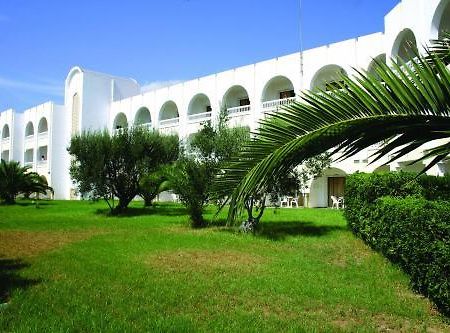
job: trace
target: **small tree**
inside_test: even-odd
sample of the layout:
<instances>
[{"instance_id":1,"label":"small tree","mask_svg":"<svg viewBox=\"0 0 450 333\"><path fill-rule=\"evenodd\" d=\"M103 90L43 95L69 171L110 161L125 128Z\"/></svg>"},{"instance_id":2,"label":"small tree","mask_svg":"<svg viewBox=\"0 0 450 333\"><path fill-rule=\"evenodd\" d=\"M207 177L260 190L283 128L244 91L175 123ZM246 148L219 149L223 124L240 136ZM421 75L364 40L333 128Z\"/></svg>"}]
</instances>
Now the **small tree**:
<instances>
[{"instance_id":1,"label":"small tree","mask_svg":"<svg viewBox=\"0 0 450 333\"><path fill-rule=\"evenodd\" d=\"M38 174L34 172L29 172L30 166L21 167L19 162L13 161L7 162L1 159L0 166L0 199L4 201L7 204L14 204L17 196L21 194L31 193L44 194L48 191L53 191L53 189L47 185L46 181Z\"/></svg>"},{"instance_id":2,"label":"small tree","mask_svg":"<svg viewBox=\"0 0 450 333\"><path fill-rule=\"evenodd\" d=\"M211 200L219 201L223 199L225 194L213 187L213 181L216 175L221 172L223 165L232 155L240 150L244 142L248 140L249 136L249 132L247 128L238 127L234 128L228 128L228 119L225 108L221 111L216 127L209 122L205 123L200 131L193 136L187 147L187 151L174 168L168 174L168 178L175 193L179 195L180 199L187 208L191 219L191 223L193 227L200 227L206 225L203 216L204 206Z\"/></svg>"},{"instance_id":3,"label":"small tree","mask_svg":"<svg viewBox=\"0 0 450 333\"><path fill-rule=\"evenodd\" d=\"M164 136L156 132L140 128L134 128L130 130L124 129L112 136L107 131L99 132L85 132L72 138L68 151L74 158L71 163L70 172L72 178L77 185L81 193L96 198L103 198L108 205L112 213L119 213L125 210L132 199L139 194L139 184L142 178L162 165L175 160L178 154L178 136ZM118 203L115 207L114 198L118 198Z\"/></svg>"}]
</instances>

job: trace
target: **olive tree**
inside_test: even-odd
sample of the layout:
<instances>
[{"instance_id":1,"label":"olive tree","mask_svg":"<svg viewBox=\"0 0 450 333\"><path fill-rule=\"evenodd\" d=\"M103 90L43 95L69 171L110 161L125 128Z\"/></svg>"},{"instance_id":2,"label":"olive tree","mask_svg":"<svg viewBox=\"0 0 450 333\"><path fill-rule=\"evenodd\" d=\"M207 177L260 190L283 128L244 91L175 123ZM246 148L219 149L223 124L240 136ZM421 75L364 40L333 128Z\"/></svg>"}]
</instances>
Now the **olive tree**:
<instances>
[{"instance_id":1,"label":"olive tree","mask_svg":"<svg viewBox=\"0 0 450 333\"><path fill-rule=\"evenodd\" d=\"M143 190L139 183L143 177L154 171L161 165L174 161L178 155L178 136L163 136L156 132L141 128L123 129L112 135L106 131L88 131L74 136L71 140L68 150L72 157L70 169L70 174L80 193L95 198L103 198L108 205L112 213L119 213L125 210L130 202ZM115 198L119 199L116 207Z\"/></svg>"}]
</instances>

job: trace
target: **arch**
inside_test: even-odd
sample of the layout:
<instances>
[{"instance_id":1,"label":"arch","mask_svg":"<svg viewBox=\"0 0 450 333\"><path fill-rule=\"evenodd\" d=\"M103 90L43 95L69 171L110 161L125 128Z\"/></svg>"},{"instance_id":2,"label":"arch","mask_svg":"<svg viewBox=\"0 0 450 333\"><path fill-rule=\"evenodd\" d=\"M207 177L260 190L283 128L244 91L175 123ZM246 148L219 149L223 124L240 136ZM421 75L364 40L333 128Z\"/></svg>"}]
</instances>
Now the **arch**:
<instances>
[{"instance_id":1,"label":"arch","mask_svg":"<svg viewBox=\"0 0 450 333\"><path fill-rule=\"evenodd\" d=\"M415 35L411 29L406 28L399 33L394 43L391 54L394 59L400 59L404 61L407 61L415 56L418 52L417 44Z\"/></svg>"},{"instance_id":2,"label":"arch","mask_svg":"<svg viewBox=\"0 0 450 333\"><path fill-rule=\"evenodd\" d=\"M48 123L46 118L44 117L42 117L39 122L38 125L38 133L44 133L48 131Z\"/></svg>"},{"instance_id":3,"label":"arch","mask_svg":"<svg viewBox=\"0 0 450 333\"><path fill-rule=\"evenodd\" d=\"M179 114L177 104L173 101L168 101L163 104L159 113L159 120L162 121L166 120L179 118Z\"/></svg>"},{"instance_id":4,"label":"arch","mask_svg":"<svg viewBox=\"0 0 450 333\"><path fill-rule=\"evenodd\" d=\"M379 81L381 79L376 71L376 70L380 63L382 64L386 64L386 54L383 53L375 57L370 63L367 69L367 72L372 75L376 77Z\"/></svg>"},{"instance_id":5,"label":"arch","mask_svg":"<svg viewBox=\"0 0 450 333\"><path fill-rule=\"evenodd\" d=\"M3 126L2 133L2 139L6 139L10 137L10 132L8 124L6 124Z\"/></svg>"},{"instance_id":6,"label":"arch","mask_svg":"<svg viewBox=\"0 0 450 333\"><path fill-rule=\"evenodd\" d=\"M116 115L116 116L113 123L113 130L117 130L125 128L128 128L128 123L126 115L123 113L121 112Z\"/></svg>"},{"instance_id":7,"label":"arch","mask_svg":"<svg viewBox=\"0 0 450 333\"><path fill-rule=\"evenodd\" d=\"M450 32L450 0L442 0L437 7L432 20L431 33L431 38L435 38L434 39L442 37L444 32Z\"/></svg>"},{"instance_id":8,"label":"arch","mask_svg":"<svg viewBox=\"0 0 450 333\"><path fill-rule=\"evenodd\" d=\"M34 135L34 127L32 122L30 121L29 121L26 126L25 132L25 136L30 136Z\"/></svg>"},{"instance_id":9,"label":"arch","mask_svg":"<svg viewBox=\"0 0 450 333\"><path fill-rule=\"evenodd\" d=\"M73 77L78 73L83 73L83 71L80 67L76 66L69 71L69 72L66 78L66 79L65 83L67 87L68 86Z\"/></svg>"},{"instance_id":10,"label":"arch","mask_svg":"<svg viewBox=\"0 0 450 333\"><path fill-rule=\"evenodd\" d=\"M344 193L344 188L345 180L347 173L343 170L335 167L331 167L323 171L322 176L313 179L310 186L309 203L310 207L332 207L332 201L331 196L342 197Z\"/></svg>"},{"instance_id":11,"label":"arch","mask_svg":"<svg viewBox=\"0 0 450 333\"><path fill-rule=\"evenodd\" d=\"M149 109L146 107L143 107L139 108L135 116L134 125L138 126L141 125L150 125L152 121L151 119L151 115Z\"/></svg>"},{"instance_id":12,"label":"arch","mask_svg":"<svg viewBox=\"0 0 450 333\"><path fill-rule=\"evenodd\" d=\"M332 91L336 89L340 89L342 82L342 76L347 76L346 72L341 66L334 64L330 64L324 66L317 71L314 75L310 85L310 90L315 90Z\"/></svg>"},{"instance_id":13,"label":"arch","mask_svg":"<svg viewBox=\"0 0 450 333\"><path fill-rule=\"evenodd\" d=\"M192 98L189 104L188 111L188 115L192 115L204 113L212 111L210 99L205 94L201 93L199 93Z\"/></svg>"},{"instance_id":14,"label":"arch","mask_svg":"<svg viewBox=\"0 0 450 333\"><path fill-rule=\"evenodd\" d=\"M283 99L293 97L295 97L295 93L293 83L287 77L283 76L276 76L269 80L264 87L263 92L261 97L261 101L264 102Z\"/></svg>"},{"instance_id":15,"label":"arch","mask_svg":"<svg viewBox=\"0 0 450 333\"><path fill-rule=\"evenodd\" d=\"M250 105L250 102L248 93L246 89L240 85L236 85L229 88L224 95L222 102L223 104L227 109L239 107L246 106Z\"/></svg>"}]
</instances>

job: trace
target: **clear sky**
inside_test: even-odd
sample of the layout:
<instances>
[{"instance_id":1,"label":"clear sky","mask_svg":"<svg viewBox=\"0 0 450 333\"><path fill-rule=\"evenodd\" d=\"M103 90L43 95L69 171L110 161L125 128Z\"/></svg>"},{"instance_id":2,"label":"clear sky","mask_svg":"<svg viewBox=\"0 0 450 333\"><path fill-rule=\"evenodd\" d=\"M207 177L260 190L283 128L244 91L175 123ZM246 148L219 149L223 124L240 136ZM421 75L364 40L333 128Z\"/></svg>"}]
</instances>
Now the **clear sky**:
<instances>
[{"instance_id":1,"label":"clear sky","mask_svg":"<svg viewBox=\"0 0 450 333\"><path fill-rule=\"evenodd\" d=\"M65 78L70 68L76 65L93 70L136 79L142 85L190 79L295 52L300 49L300 0L79 0L75 1L55 0L0 0L0 110L12 107L19 111L49 100L62 103ZM383 31L385 16L400 0L302 0L303 45L305 49L376 32Z\"/></svg>"}]
</instances>

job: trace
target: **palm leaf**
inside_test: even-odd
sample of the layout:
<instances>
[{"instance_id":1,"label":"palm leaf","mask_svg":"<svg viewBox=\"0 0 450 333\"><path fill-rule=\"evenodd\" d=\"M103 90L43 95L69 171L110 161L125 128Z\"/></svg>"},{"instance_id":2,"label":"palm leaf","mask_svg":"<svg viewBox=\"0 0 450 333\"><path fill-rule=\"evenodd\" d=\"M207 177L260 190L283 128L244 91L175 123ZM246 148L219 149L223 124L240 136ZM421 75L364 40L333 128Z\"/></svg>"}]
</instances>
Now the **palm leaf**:
<instances>
[{"instance_id":1,"label":"palm leaf","mask_svg":"<svg viewBox=\"0 0 450 333\"><path fill-rule=\"evenodd\" d=\"M433 140L449 138L450 124L450 76L443 58L444 50L436 57L431 48L425 57L419 56L407 63L394 64L391 68L381 63L376 69L376 76L359 70L354 78L342 77L341 89L331 92L305 92L301 97L301 101L292 104L263 121L254 138L226 168L224 174L218 177L217 182L218 186L233 192L230 203L229 222L235 219L242 209L245 199L254 193L265 188L271 180L307 159L323 152L331 151L335 158L344 159L362 150L385 140L393 139L373 154L374 161L390 155L389 161L399 158ZM450 145L443 144L427 151L422 159L432 159L427 168L431 167L446 157L450 151Z\"/></svg>"}]
</instances>

